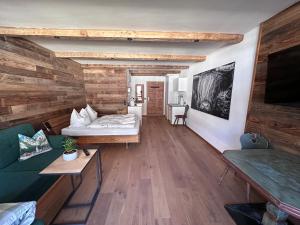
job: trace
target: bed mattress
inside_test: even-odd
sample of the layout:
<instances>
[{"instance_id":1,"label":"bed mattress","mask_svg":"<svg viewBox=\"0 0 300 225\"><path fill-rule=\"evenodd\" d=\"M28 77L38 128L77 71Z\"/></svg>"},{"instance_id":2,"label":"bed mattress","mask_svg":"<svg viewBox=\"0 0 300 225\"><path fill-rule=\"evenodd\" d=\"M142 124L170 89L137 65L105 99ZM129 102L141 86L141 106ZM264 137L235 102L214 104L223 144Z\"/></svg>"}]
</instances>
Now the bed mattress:
<instances>
[{"instance_id":1,"label":"bed mattress","mask_svg":"<svg viewBox=\"0 0 300 225\"><path fill-rule=\"evenodd\" d=\"M135 124L138 119L136 115L135 114L131 114L119 115L113 114L115 115L106 115L96 119L92 123L87 126L89 128L134 128L135 126Z\"/></svg>"},{"instance_id":2,"label":"bed mattress","mask_svg":"<svg viewBox=\"0 0 300 225\"><path fill-rule=\"evenodd\" d=\"M139 133L140 123L138 119L137 119L133 128L109 128L105 127L101 128L78 127L71 127L63 128L61 132L63 134L62 135L78 137L79 136L100 136L119 135L136 135Z\"/></svg>"}]
</instances>

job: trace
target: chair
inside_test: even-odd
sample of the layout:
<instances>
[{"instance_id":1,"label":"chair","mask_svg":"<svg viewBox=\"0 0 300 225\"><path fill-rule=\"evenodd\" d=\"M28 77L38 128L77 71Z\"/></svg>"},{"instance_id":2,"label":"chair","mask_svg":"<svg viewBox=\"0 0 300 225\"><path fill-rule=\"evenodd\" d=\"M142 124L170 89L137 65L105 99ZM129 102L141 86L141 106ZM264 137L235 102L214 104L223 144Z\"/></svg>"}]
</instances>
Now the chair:
<instances>
[{"instance_id":1,"label":"chair","mask_svg":"<svg viewBox=\"0 0 300 225\"><path fill-rule=\"evenodd\" d=\"M253 149L265 149L269 148L269 143L267 139L261 135L256 133L245 133L240 137L241 147L242 150Z\"/></svg>"},{"instance_id":2,"label":"chair","mask_svg":"<svg viewBox=\"0 0 300 225\"><path fill-rule=\"evenodd\" d=\"M175 117L174 126L175 124L178 125L179 119L182 119L183 123L183 125L187 125L186 124L187 113L189 109L189 105L186 105L185 107L185 111L183 115L175 115Z\"/></svg>"},{"instance_id":3,"label":"chair","mask_svg":"<svg viewBox=\"0 0 300 225\"><path fill-rule=\"evenodd\" d=\"M246 133L242 135L241 134L240 140L241 146L241 150L258 149L267 149L271 146L269 146L269 142L266 138L259 134L255 133ZM227 166L221 176L218 183L221 184L224 178L228 172L230 168L231 167ZM250 190L250 186L247 182L247 198L249 198Z\"/></svg>"}]
</instances>

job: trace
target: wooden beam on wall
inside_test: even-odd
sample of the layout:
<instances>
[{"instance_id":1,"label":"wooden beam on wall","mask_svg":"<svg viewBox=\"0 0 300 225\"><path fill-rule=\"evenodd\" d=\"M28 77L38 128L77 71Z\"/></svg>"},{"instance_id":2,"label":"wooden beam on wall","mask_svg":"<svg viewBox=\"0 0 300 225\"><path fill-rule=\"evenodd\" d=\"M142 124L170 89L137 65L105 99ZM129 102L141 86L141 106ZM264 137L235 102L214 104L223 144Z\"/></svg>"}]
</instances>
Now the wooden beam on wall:
<instances>
[{"instance_id":1,"label":"wooden beam on wall","mask_svg":"<svg viewBox=\"0 0 300 225\"><path fill-rule=\"evenodd\" d=\"M5 27L0 27L0 34L10 36L17 36L46 37L72 39L76 38L79 39L104 40L116 40L139 41L145 41L176 42L201 42L206 41L219 42L238 43L243 40L243 35L241 34L205 32L174 32L152 31L121 30L113 30L91 29L66 29L44 28L27 28Z\"/></svg>"},{"instance_id":2,"label":"wooden beam on wall","mask_svg":"<svg viewBox=\"0 0 300 225\"><path fill-rule=\"evenodd\" d=\"M92 68L124 68L132 70L135 69L156 69L179 70L188 69L189 67L190 66L180 65L156 65L152 64L146 65L148 64L139 65L121 64L115 65L117 64L81 64L81 67L85 69Z\"/></svg>"},{"instance_id":3,"label":"wooden beam on wall","mask_svg":"<svg viewBox=\"0 0 300 225\"><path fill-rule=\"evenodd\" d=\"M205 61L206 57L206 56L184 55L176 55L154 54L143 54L121 53L112 53L92 52L55 52L55 56L61 58L67 58L88 59L113 60L136 60L157 61L172 61L179 62L177 61L188 62L200 62Z\"/></svg>"}]
</instances>

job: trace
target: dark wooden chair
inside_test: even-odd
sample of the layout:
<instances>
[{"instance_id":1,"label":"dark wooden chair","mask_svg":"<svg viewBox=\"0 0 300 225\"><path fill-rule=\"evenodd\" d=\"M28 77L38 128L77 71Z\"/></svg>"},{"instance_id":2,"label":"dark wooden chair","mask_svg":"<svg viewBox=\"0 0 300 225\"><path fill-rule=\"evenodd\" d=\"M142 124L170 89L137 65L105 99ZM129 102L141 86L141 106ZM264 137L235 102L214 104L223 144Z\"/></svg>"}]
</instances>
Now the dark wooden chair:
<instances>
[{"instance_id":1,"label":"dark wooden chair","mask_svg":"<svg viewBox=\"0 0 300 225\"><path fill-rule=\"evenodd\" d=\"M189 109L189 105L186 105L185 107L185 111L183 115L175 115L175 118L174 125L178 125L179 119L182 119L183 123L183 125L187 125L186 124L187 113Z\"/></svg>"}]
</instances>

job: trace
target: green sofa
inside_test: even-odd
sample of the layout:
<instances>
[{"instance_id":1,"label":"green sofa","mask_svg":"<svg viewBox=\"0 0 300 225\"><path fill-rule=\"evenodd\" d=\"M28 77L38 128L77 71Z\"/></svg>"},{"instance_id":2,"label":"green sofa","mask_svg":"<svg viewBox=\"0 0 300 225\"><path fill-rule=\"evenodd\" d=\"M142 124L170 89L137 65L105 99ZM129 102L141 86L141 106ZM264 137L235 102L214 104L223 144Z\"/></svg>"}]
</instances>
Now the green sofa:
<instances>
[{"instance_id":1,"label":"green sofa","mask_svg":"<svg viewBox=\"0 0 300 225\"><path fill-rule=\"evenodd\" d=\"M46 136L53 150L33 157L24 161L19 161L19 149L18 134L22 134L31 137L36 133L31 124L22 124L6 129L0 130L0 203L11 202L37 201L55 182L60 176L45 176L39 175L39 172L46 167L63 153L63 147L62 147L64 136L58 135L54 135ZM38 225L40 223L36 221Z\"/></svg>"}]
</instances>

